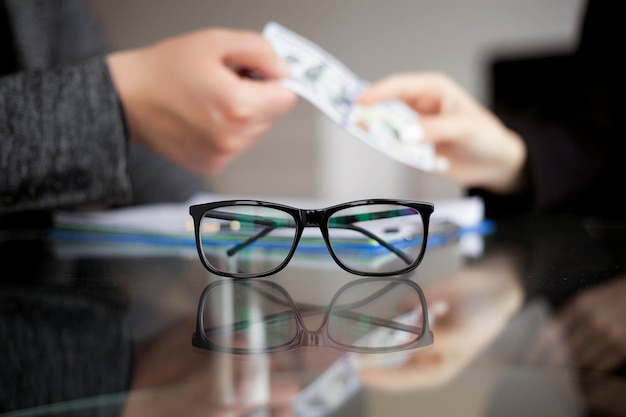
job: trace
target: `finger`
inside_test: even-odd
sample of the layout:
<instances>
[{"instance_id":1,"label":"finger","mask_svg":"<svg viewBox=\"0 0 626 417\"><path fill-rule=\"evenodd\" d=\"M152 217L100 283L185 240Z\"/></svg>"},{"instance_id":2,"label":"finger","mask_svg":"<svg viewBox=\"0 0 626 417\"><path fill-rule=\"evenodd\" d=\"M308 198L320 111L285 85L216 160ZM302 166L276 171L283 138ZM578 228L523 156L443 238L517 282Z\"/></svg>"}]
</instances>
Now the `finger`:
<instances>
[{"instance_id":1,"label":"finger","mask_svg":"<svg viewBox=\"0 0 626 417\"><path fill-rule=\"evenodd\" d=\"M223 39L227 48L223 56L226 63L241 68L252 69L258 73L261 77L272 79L286 77L289 73L289 65L279 57L274 50L270 42L260 34L252 31L228 31L222 35L227 39Z\"/></svg>"},{"instance_id":2,"label":"finger","mask_svg":"<svg viewBox=\"0 0 626 417\"><path fill-rule=\"evenodd\" d=\"M434 90L438 89L438 83L432 75L428 74L413 74L406 73L392 75L370 85L361 95L357 100L360 103L365 104L392 99L407 99L424 94L432 94Z\"/></svg>"},{"instance_id":3,"label":"finger","mask_svg":"<svg viewBox=\"0 0 626 417\"><path fill-rule=\"evenodd\" d=\"M615 350L611 350L606 352L595 360L591 365L594 370L601 372L607 372L615 370L619 365L624 363L625 358L623 353Z\"/></svg>"},{"instance_id":4,"label":"finger","mask_svg":"<svg viewBox=\"0 0 626 417\"><path fill-rule=\"evenodd\" d=\"M448 88L446 78L442 75L433 73L413 74L406 74L393 75L373 84L366 89L357 100L358 103L365 105L370 105L378 102L395 99L404 101L420 113L429 113L438 111L444 98L444 95Z\"/></svg>"},{"instance_id":5,"label":"finger","mask_svg":"<svg viewBox=\"0 0 626 417\"><path fill-rule=\"evenodd\" d=\"M262 120L273 119L285 114L294 108L298 101L298 97L294 92L274 81L262 81L244 80L241 91L241 99L245 101L251 113L257 115L257 120Z\"/></svg>"},{"instance_id":6,"label":"finger","mask_svg":"<svg viewBox=\"0 0 626 417\"><path fill-rule=\"evenodd\" d=\"M464 141L469 134L470 126L465 118L454 115L449 115L427 116L429 115L420 117L420 122L423 132L423 141L437 145L452 142L458 143Z\"/></svg>"},{"instance_id":7,"label":"finger","mask_svg":"<svg viewBox=\"0 0 626 417\"><path fill-rule=\"evenodd\" d=\"M544 325L539 332L534 342L526 352L525 357L528 362L532 364L543 364L560 365L569 361L566 349L563 349L564 344L563 339L563 330L558 320Z\"/></svg>"}]
</instances>

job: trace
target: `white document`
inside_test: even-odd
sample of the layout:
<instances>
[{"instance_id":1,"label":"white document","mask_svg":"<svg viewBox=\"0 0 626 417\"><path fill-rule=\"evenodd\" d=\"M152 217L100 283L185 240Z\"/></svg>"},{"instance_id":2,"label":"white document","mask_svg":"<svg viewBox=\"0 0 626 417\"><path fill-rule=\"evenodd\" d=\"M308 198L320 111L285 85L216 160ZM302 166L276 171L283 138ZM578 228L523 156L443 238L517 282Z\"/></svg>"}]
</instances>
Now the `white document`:
<instances>
[{"instance_id":1,"label":"white document","mask_svg":"<svg viewBox=\"0 0 626 417\"><path fill-rule=\"evenodd\" d=\"M356 105L355 100L368 84L330 54L315 44L275 22L270 22L264 27L263 34L272 44L278 55L291 65L291 75L283 81L284 85L311 103L346 131L355 137L395 160L424 171L433 171L435 166L435 153L433 145L420 143L422 132L417 113L401 101L389 101L371 106Z\"/></svg>"},{"instance_id":2,"label":"white document","mask_svg":"<svg viewBox=\"0 0 626 417\"><path fill-rule=\"evenodd\" d=\"M225 195L205 193L194 195L189 201L182 203L166 203L142 206L137 206L99 211L61 211L56 213L54 218L55 226L84 230L156 234L182 238L193 239L193 224L189 211L189 205L215 201L237 199L257 199L253 196L236 195ZM431 217L431 223L449 222L461 227L470 227L480 224L484 217L484 205L482 199L475 197L465 197L434 201L435 209ZM322 201L310 198L285 198L275 197L268 200L305 209L318 209L337 203L332 201ZM259 198L264 201L268 198Z\"/></svg>"}]
</instances>

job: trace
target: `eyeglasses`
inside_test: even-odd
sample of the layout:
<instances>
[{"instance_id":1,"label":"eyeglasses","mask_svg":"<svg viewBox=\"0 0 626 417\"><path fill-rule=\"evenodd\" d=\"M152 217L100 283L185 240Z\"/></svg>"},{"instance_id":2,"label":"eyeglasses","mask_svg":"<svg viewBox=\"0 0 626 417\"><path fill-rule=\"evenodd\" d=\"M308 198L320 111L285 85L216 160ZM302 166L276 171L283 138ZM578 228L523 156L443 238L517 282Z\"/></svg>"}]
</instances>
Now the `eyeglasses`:
<instances>
[{"instance_id":1,"label":"eyeglasses","mask_svg":"<svg viewBox=\"0 0 626 417\"><path fill-rule=\"evenodd\" d=\"M196 244L201 262L211 273L232 278L247 278L262 277L277 273L289 263L297 248L307 254L316 256L326 247L331 256L340 267L353 274L365 276L388 276L402 274L412 271L420 264L426 248L429 219L434 209L432 203L387 199L369 199L340 204L322 209L300 209L280 204L253 200L234 200L192 205L189 210L194 222Z\"/></svg>"},{"instance_id":2,"label":"eyeglasses","mask_svg":"<svg viewBox=\"0 0 626 417\"><path fill-rule=\"evenodd\" d=\"M274 282L261 279L227 280L214 281L205 288L199 302L196 329L191 343L197 347L219 352L238 354L270 353L302 346L327 346L348 351L366 353L386 353L411 349L432 344L434 338L429 328L428 315L425 298L419 286L410 279L385 278L366 278L350 282L337 291L328 307L300 303L298 308L286 290ZM308 330L303 322L306 317L325 314L317 330Z\"/></svg>"}]
</instances>

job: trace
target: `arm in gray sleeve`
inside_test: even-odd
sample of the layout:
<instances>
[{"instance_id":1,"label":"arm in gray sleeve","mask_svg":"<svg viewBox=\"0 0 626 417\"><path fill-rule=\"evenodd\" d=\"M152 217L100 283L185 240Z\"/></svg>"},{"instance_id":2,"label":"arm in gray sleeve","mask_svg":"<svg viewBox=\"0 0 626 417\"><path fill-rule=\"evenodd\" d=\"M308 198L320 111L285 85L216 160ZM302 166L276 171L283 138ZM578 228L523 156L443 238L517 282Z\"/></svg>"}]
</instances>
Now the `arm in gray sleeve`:
<instances>
[{"instance_id":1,"label":"arm in gray sleeve","mask_svg":"<svg viewBox=\"0 0 626 417\"><path fill-rule=\"evenodd\" d=\"M128 203L131 197L131 188L127 168L127 143L122 109L103 56L70 65L18 73L0 78L0 213L43 210L91 204L114 205Z\"/></svg>"}]
</instances>

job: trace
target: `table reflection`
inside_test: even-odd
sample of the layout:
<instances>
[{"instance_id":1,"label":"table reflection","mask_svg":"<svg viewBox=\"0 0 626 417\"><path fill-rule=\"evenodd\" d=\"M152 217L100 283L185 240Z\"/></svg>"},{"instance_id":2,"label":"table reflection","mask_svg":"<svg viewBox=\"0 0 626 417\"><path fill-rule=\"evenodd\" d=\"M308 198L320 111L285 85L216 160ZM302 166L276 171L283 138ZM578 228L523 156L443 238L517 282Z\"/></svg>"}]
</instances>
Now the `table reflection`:
<instances>
[{"instance_id":1,"label":"table reflection","mask_svg":"<svg viewBox=\"0 0 626 417\"><path fill-rule=\"evenodd\" d=\"M425 346L432 343L432 335L429 329L427 307L422 291L416 283L409 279L396 278L366 278L353 281L338 289L329 306L321 306L308 303L295 303L285 288L274 282L263 279L221 280L212 283L205 288L199 301L197 326L193 338L193 346L224 352L246 354L277 352L301 346L328 346L343 350L370 353L385 353ZM319 326L311 330L306 327L305 321L311 316L323 316Z\"/></svg>"},{"instance_id":2,"label":"table reflection","mask_svg":"<svg viewBox=\"0 0 626 417\"><path fill-rule=\"evenodd\" d=\"M389 358L393 352L414 350L432 343L432 335L429 329L427 308L421 288L412 280L397 278L368 278L351 281L336 292L329 305L318 305L307 302L295 302L284 287L275 282L263 279L229 280L222 279L209 284L202 293L199 301L196 331L193 336L193 344L220 360L224 378L218 396L222 401L222 405L272 403L274 396L270 391L275 375L271 365L279 358L281 363L289 357L297 367L308 360L317 374L314 378L300 381L301 389L294 393L289 402L292 414L306 416L327 415L343 406L362 386L358 376L358 361L345 353L365 352ZM232 380L234 375L245 375L245 382Z\"/></svg>"},{"instance_id":3,"label":"table reflection","mask_svg":"<svg viewBox=\"0 0 626 417\"><path fill-rule=\"evenodd\" d=\"M33 236L0 239L0 262L3 266L0 303L0 415L154 416L203 415L218 416L400 416L413 409L426 416L626 416L626 310L626 227L621 223L549 218L499 224L495 233L484 238L484 251L475 257L460 257L453 245L430 249L415 274L403 278L361 280L344 271L294 263L270 279L247 281L222 281L207 272L194 256L160 249L153 254L120 250L114 253L90 252L87 242L79 251L69 251L60 244ZM414 346L384 342L400 330L414 340L429 327L434 343ZM209 332L214 343L228 350L192 346L193 333ZM244 331L245 346L258 348L244 354L231 351L242 343L235 331L219 332L225 326ZM387 352L357 351L373 342ZM407 327L401 318L423 319ZM272 326L259 325L269 316ZM199 310L203 323L198 327ZM217 292L203 293L209 287Z\"/></svg>"},{"instance_id":4,"label":"table reflection","mask_svg":"<svg viewBox=\"0 0 626 417\"><path fill-rule=\"evenodd\" d=\"M405 392L425 407L449 415L463 410L463 415L576 416L626 416L626 382L623 328L624 272L626 265L626 229L622 222L601 222L595 219L547 217L526 219L500 226L497 235L487 237L483 256L469 262L457 272L422 286L430 307L443 291L459 295L432 327L435 339L433 346L418 352L408 361L392 370L376 368L363 373L367 384L396 393ZM441 406L442 397L455 397L455 407ZM418 395L426 388L430 395Z\"/></svg>"},{"instance_id":5,"label":"table reflection","mask_svg":"<svg viewBox=\"0 0 626 417\"><path fill-rule=\"evenodd\" d=\"M126 387L131 375L131 341L127 299L112 286L94 276L89 280L82 274L84 263L67 264L58 263L49 245L37 239L20 239L9 242L0 239L0 264L3 268L0 292L0 412L15 410L101 395L108 399L101 402L102 410L107 410L114 415L119 414L121 398L115 396ZM67 415L87 415L77 411L66 410Z\"/></svg>"},{"instance_id":6,"label":"table reflection","mask_svg":"<svg viewBox=\"0 0 626 417\"><path fill-rule=\"evenodd\" d=\"M511 318L520 311L523 300L523 289L520 284L517 267L508 251L488 253L485 257L470 263L451 275L423 284L423 290L433 318L432 329L435 341L431 347L414 352L405 362L394 367L378 366L377 358L367 357L367 366L363 366L361 376L367 385L386 389L401 390L414 390L420 388L433 388L444 385L454 378L494 340L503 330Z\"/></svg>"}]
</instances>

